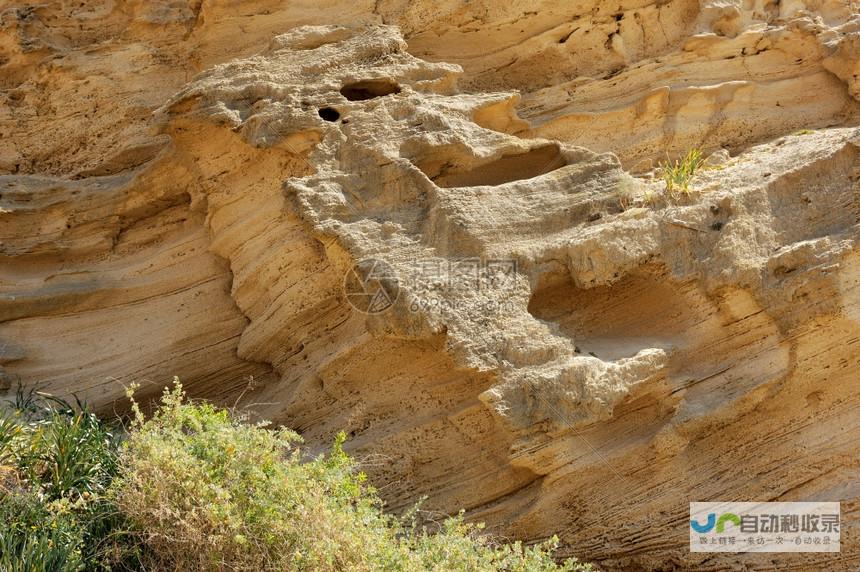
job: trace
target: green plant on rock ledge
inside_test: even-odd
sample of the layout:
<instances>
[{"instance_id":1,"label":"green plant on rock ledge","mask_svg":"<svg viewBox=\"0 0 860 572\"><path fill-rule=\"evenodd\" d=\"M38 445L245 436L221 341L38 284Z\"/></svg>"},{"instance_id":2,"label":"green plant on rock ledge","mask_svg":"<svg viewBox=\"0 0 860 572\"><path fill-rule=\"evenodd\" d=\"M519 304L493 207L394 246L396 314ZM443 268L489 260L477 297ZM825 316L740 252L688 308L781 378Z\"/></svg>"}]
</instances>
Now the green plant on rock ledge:
<instances>
[{"instance_id":1,"label":"green plant on rock ledge","mask_svg":"<svg viewBox=\"0 0 860 572\"><path fill-rule=\"evenodd\" d=\"M658 191L651 189L646 189L643 193L641 197L641 202L644 207L652 208L657 206L661 202L662 198L662 193Z\"/></svg>"},{"instance_id":2,"label":"green plant on rock ledge","mask_svg":"<svg viewBox=\"0 0 860 572\"><path fill-rule=\"evenodd\" d=\"M667 158L666 162L661 162L659 166L662 176L666 186L666 191L670 197L675 198L679 195L689 195L690 191L690 183L695 174L704 165L704 159L702 151L698 149L690 149L683 158L672 161Z\"/></svg>"}]
</instances>

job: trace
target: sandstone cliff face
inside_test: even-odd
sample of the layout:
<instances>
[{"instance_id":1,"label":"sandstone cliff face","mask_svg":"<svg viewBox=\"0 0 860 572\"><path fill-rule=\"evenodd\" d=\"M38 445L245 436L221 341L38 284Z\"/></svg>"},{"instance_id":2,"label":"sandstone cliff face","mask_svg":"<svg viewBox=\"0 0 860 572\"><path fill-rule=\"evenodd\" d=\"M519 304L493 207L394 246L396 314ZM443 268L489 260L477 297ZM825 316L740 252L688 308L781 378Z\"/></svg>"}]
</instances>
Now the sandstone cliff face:
<instances>
[{"instance_id":1,"label":"sandstone cliff face","mask_svg":"<svg viewBox=\"0 0 860 572\"><path fill-rule=\"evenodd\" d=\"M138 381L152 394L178 374L195 396L249 405L257 415L299 429L312 445L323 446L342 428L393 509L406 507L424 494L438 511L463 509L501 534L532 540L560 534L563 554L575 554L611 570L856 569L858 565L860 298L858 235L860 6L851 1L734 1L469 3L200 1L7 3L0 12L0 365L7 390L19 380L58 394L74 392L106 411L122 407L123 386ZM694 555L687 548L688 501L713 500L841 500L845 525L842 555ZM687 195L669 201L651 172L657 161L693 147L715 152ZM383 299L362 296L369 283Z\"/></svg>"}]
</instances>

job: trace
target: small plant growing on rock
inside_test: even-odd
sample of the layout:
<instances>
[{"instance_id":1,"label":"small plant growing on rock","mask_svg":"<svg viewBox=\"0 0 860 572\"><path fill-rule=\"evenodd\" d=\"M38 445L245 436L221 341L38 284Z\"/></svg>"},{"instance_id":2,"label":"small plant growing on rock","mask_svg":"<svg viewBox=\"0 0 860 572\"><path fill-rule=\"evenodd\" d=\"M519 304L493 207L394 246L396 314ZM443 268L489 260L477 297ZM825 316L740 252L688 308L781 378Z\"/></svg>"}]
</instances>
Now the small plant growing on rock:
<instances>
[{"instance_id":1,"label":"small plant growing on rock","mask_svg":"<svg viewBox=\"0 0 860 572\"><path fill-rule=\"evenodd\" d=\"M662 194L655 189L647 188L643 193L641 197L641 202L643 206L650 208L657 206L662 200Z\"/></svg>"},{"instance_id":2,"label":"small plant growing on rock","mask_svg":"<svg viewBox=\"0 0 860 572\"><path fill-rule=\"evenodd\" d=\"M613 192L613 197L616 201L617 207L622 212L627 210L634 206L637 202L636 197L642 185L641 181L626 173L624 176L620 178Z\"/></svg>"},{"instance_id":3,"label":"small plant growing on rock","mask_svg":"<svg viewBox=\"0 0 860 572\"><path fill-rule=\"evenodd\" d=\"M616 191L615 199L616 198L618 207L621 211L625 211L629 209L633 201L633 193L629 183L623 182Z\"/></svg>"},{"instance_id":4,"label":"small plant growing on rock","mask_svg":"<svg viewBox=\"0 0 860 572\"><path fill-rule=\"evenodd\" d=\"M633 195L629 190L625 189L620 189L617 195L618 208L622 211L625 211L629 209L632 203L633 199Z\"/></svg>"},{"instance_id":5,"label":"small plant growing on rock","mask_svg":"<svg viewBox=\"0 0 860 572\"><path fill-rule=\"evenodd\" d=\"M702 151L694 148L689 150L682 159L677 159L673 162L668 159L660 164L660 168L667 192L670 196L675 197L679 194L689 195L690 191L690 182L698 170L703 166L704 160Z\"/></svg>"}]
</instances>

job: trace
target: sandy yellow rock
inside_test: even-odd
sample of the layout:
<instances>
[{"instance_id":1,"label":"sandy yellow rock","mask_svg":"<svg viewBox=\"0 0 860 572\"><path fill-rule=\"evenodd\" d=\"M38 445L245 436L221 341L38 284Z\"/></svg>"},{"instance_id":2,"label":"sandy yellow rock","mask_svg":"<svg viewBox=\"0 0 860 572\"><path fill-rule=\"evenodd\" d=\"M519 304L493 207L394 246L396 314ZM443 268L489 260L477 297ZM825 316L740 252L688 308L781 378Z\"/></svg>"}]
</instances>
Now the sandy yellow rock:
<instances>
[{"instance_id":1,"label":"sandy yellow rock","mask_svg":"<svg viewBox=\"0 0 860 572\"><path fill-rule=\"evenodd\" d=\"M562 552L595 561L606 570L855 569L857 480L860 259L858 255L857 6L847 1L752 2L672 0L668 2L427 2L101 1L84 3L8 3L0 9L0 386L11 393L18 382L60 394L76 393L105 411L123 408L123 387L135 381L153 395L178 374L190 392L296 428L320 451L340 429L392 509L403 509L425 494L433 509L451 512L463 508L501 534L535 541L558 533ZM843 501L842 555L694 555L687 548L688 501L718 499ZM652 167L695 146L713 154L685 197L667 200ZM356 265L365 276L381 260L396 300L379 312L358 312L347 280Z\"/></svg>"}]
</instances>

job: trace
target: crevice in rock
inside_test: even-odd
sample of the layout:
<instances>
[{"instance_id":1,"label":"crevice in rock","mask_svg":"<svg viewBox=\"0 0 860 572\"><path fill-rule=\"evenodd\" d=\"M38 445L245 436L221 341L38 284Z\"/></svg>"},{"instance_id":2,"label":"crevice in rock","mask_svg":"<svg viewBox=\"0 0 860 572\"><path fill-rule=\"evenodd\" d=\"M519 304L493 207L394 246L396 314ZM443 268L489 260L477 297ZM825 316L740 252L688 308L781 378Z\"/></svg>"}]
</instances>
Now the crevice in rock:
<instances>
[{"instance_id":1,"label":"crevice in rock","mask_svg":"<svg viewBox=\"0 0 860 572\"><path fill-rule=\"evenodd\" d=\"M363 80L346 84L340 89L340 93L349 101L362 101L399 93L401 92L401 87L396 82L386 79L373 79L369 80Z\"/></svg>"},{"instance_id":2,"label":"crevice in rock","mask_svg":"<svg viewBox=\"0 0 860 572\"><path fill-rule=\"evenodd\" d=\"M708 313L695 285L691 283L678 283L664 264L651 262L612 284L585 289L577 286L566 276L557 275L549 276L536 288L528 305L529 312L538 319L555 323L561 332L573 339L578 353L606 360L614 360L633 356L644 348L671 349L678 343L686 330L707 319Z\"/></svg>"},{"instance_id":3,"label":"crevice in rock","mask_svg":"<svg viewBox=\"0 0 860 572\"><path fill-rule=\"evenodd\" d=\"M484 186L496 186L515 181L535 178L566 166L567 162L558 144L552 143L520 153L504 155L498 159L472 167L465 167L456 163L454 156L445 161L437 155L430 159L420 160L415 163L420 170L438 186L445 188Z\"/></svg>"}]
</instances>

